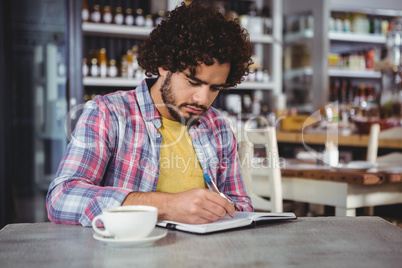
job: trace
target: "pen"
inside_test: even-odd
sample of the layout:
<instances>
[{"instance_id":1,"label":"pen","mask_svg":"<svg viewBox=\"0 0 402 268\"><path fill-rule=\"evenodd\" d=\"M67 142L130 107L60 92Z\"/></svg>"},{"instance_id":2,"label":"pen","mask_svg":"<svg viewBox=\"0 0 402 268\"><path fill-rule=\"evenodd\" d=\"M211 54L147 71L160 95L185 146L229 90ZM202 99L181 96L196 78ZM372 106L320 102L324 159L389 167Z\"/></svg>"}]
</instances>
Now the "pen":
<instances>
[{"instance_id":1,"label":"pen","mask_svg":"<svg viewBox=\"0 0 402 268\"><path fill-rule=\"evenodd\" d=\"M237 205L230 197L223 193L219 191L219 190L214 182L207 173L204 173L204 179L208 186L208 188L221 196L227 200L234 206L237 211L239 210Z\"/></svg>"}]
</instances>

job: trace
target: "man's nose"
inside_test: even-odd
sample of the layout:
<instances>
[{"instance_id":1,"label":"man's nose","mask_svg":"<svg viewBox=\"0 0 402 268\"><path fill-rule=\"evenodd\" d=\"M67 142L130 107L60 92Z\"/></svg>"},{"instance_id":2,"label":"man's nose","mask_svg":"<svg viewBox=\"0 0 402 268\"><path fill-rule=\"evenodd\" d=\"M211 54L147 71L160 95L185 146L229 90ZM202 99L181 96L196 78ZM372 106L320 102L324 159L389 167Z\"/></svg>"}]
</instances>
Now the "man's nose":
<instances>
[{"instance_id":1,"label":"man's nose","mask_svg":"<svg viewBox=\"0 0 402 268\"><path fill-rule=\"evenodd\" d=\"M208 101L210 90L209 86L205 85L204 85L197 89L197 90L193 95L193 101L198 104L201 105L206 105Z\"/></svg>"}]
</instances>

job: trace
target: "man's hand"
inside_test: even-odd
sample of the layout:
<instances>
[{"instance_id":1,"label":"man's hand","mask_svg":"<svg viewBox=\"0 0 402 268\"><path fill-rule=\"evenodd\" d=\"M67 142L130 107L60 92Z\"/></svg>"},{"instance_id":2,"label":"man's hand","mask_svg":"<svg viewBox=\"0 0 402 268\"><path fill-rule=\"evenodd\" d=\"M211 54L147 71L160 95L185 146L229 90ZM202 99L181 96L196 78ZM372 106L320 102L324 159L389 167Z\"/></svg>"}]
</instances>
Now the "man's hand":
<instances>
[{"instance_id":1,"label":"man's hand","mask_svg":"<svg viewBox=\"0 0 402 268\"><path fill-rule=\"evenodd\" d=\"M158 209L158 220L168 220L186 223L198 224L214 222L228 213L232 218L236 212L232 204L218 194L207 189L198 188L174 194L156 192L150 193L144 193L134 192L128 195L122 205L147 205L156 206Z\"/></svg>"}]
</instances>

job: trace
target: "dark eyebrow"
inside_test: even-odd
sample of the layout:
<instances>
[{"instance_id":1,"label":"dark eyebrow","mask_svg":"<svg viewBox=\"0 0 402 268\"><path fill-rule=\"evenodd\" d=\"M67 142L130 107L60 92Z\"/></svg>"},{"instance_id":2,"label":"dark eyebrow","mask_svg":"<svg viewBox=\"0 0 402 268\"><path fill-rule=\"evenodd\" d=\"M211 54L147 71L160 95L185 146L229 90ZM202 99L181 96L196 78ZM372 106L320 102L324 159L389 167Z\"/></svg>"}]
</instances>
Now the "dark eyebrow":
<instances>
[{"instance_id":1,"label":"dark eyebrow","mask_svg":"<svg viewBox=\"0 0 402 268\"><path fill-rule=\"evenodd\" d=\"M208 85L208 83L196 77L191 74L190 74L183 72L186 77L199 83L206 85ZM210 86L212 87L227 87L227 84L225 83L223 84L216 84Z\"/></svg>"}]
</instances>

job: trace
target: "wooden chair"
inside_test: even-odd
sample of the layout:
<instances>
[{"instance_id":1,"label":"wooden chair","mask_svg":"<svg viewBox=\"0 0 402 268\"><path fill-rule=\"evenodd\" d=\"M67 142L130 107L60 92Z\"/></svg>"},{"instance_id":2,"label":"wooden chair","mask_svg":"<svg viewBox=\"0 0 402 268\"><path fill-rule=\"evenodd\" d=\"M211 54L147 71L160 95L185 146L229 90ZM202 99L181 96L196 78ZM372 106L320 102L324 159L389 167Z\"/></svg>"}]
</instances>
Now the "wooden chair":
<instances>
[{"instance_id":1,"label":"wooden chair","mask_svg":"<svg viewBox=\"0 0 402 268\"><path fill-rule=\"evenodd\" d=\"M368 146L367 149L367 161L368 161L374 164L374 163L378 163L379 160L383 162L385 161L389 161L398 154L394 154L389 156L384 156L378 157L378 149L379 139L385 140L389 139L393 140L398 139L402 139L402 127L396 127L392 128L382 131L380 131L380 125L378 124L373 124L370 129L369 140Z\"/></svg>"},{"instance_id":2,"label":"wooden chair","mask_svg":"<svg viewBox=\"0 0 402 268\"><path fill-rule=\"evenodd\" d=\"M239 153L241 168L241 173L246 186L247 191L252 200L253 205L255 210L268 211L278 213L283 212L282 185L281 174L278 150L276 135L276 131L274 127L267 127L262 129L244 129L242 133L238 133L237 137L239 141ZM254 147L257 145L261 145L265 146L266 157L263 162L254 157Z\"/></svg>"},{"instance_id":3,"label":"wooden chair","mask_svg":"<svg viewBox=\"0 0 402 268\"><path fill-rule=\"evenodd\" d=\"M380 129L380 124L373 124L370 129L368 146L367 147L367 161L374 164L397 164L402 163L402 153L397 152L393 152L382 156L378 156L379 139L402 139L402 127L396 127L382 131ZM364 214L372 216L374 215L374 207L367 207Z\"/></svg>"}]
</instances>

